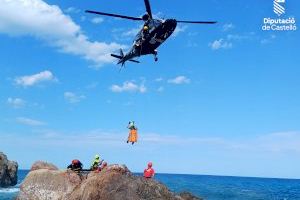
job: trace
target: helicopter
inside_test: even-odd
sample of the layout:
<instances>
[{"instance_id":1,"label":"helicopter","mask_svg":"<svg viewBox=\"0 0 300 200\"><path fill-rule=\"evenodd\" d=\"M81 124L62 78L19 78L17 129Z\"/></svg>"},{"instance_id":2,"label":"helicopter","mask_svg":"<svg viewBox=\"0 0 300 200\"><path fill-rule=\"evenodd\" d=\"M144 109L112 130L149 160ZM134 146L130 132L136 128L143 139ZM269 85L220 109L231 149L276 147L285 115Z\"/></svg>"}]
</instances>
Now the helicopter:
<instances>
[{"instance_id":1,"label":"helicopter","mask_svg":"<svg viewBox=\"0 0 300 200\"><path fill-rule=\"evenodd\" d=\"M126 61L132 61L130 62L140 63L139 61L134 59L141 56L150 54L154 55L154 60L156 61L158 60L157 53L157 48L168 39L175 30L178 23L205 24L215 24L217 21L185 21L173 19L154 19L152 15L150 4L149 0L144 0L146 12L142 17L134 17L116 14L101 12L97 11L87 10L85 12L94 14L107 16L138 21L144 21L144 24L140 31L137 33L132 46L130 50L125 54L124 54L122 49L120 49L120 55L111 54L111 56L119 59L117 64L121 64L121 66L124 66Z\"/></svg>"}]
</instances>

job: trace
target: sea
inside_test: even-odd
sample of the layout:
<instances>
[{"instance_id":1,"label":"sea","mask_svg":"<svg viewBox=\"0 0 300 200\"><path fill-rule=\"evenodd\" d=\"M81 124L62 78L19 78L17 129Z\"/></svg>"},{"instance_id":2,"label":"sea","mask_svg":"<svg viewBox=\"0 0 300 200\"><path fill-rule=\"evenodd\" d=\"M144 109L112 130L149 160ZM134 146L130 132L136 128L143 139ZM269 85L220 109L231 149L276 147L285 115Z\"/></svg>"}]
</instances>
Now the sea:
<instances>
[{"instance_id":1,"label":"sea","mask_svg":"<svg viewBox=\"0 0 300 200\"><path fill-rule=\"evenodd\" d=\"M196 175L163 174L156 174L155 179L167 185L172 191L177 192L187 191L208 200L300 200L300 179L289 179L267 178L238 177L226 176ZM19 188L21 183L29 172L28 170L19 170L18 175L19 180L16 186L8 188L0 188L0 200L10 200L15 199L19 191ZM138 176L142 174L137 173Z\"/></svg>"}]
</instances>

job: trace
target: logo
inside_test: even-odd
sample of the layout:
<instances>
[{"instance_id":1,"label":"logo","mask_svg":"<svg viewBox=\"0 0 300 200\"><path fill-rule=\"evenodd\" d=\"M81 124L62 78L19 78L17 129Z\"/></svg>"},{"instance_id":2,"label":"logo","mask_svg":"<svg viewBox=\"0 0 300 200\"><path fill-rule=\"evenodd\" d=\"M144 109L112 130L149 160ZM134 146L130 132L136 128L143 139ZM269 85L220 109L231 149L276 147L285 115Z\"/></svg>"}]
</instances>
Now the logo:
<instances>
[{"instance_id":1,"label":"logo","mask_svg":"<svg viewBox=\"0 0 300 200\"><path fill-rule=\"evenodd\" d=\"M277 14L278 18L268 17L263 18L263 21L262 30L267 31L297 31L296 20L294 17L286 17L284 18L280 17L283 13L284 15L286 11L285 9L285 5L287 0L273 0L273 10L275 14Z\"/></svg>"},{"instance_id":2,"label":"logo","mask_svg":"<svg viewBox=\"0 0 300 200\"><path fill-rule=\"evenodd\" d=\"M274 12L275 13L279 16L285 13L285 9L284 5L285 7L284 3L285 5L285 0L274 0L273 4L273 8Z\"/></svg>"}]
</instances>

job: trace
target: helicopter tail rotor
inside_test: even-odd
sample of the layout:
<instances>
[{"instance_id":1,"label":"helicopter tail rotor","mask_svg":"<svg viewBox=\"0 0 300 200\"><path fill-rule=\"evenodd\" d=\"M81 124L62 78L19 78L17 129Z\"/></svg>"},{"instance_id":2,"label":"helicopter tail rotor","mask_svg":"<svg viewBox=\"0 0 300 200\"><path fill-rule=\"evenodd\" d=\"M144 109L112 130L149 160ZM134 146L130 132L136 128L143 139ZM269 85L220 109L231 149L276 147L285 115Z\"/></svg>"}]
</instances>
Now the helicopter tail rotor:
<instances>
[{"instance_id":1,"label":"helicopter tail rotor","mask_svg":"<svg viewBox=\"0 0 300 200\"><path fill-rule=\"evenodd\" d=\"M123 57L124 57L124 54L122 49L120 49L120 56Z\"/></svg>"},{"instance_id":2,"label":"helicopter tail rotor","mask_svg":"<svg viewBox=\"0 0 300 200\"><path fill-rule=\"evenodd\" d=\"M111 55L111 56L119 59L117 64L121 64L123 66L127 60L127 58L126 60L122 49L120 49L120 55L112 54ZM128 59L128 61L134 62L137 63L141 63L139 61L131 59Z\"/></svg>"}]
</instances>

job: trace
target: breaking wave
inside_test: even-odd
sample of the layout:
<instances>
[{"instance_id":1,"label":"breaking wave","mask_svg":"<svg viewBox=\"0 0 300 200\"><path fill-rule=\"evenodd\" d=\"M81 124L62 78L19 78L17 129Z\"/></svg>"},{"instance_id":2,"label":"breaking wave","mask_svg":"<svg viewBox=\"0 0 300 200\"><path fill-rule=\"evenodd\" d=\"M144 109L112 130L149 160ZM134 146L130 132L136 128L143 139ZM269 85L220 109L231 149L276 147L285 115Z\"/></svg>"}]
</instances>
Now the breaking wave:
<instances>
[{"instance_id":1,"label":"breaking wave","mask_svg":"<svg viewBox=\"0 0 300 200\"><path fill-rule=\"evenodd\" d=\"M7 188L0 188L0 193L16 193L20 191L20 188L14 187L9 188L11 187Z\"/></svg>"}]
</instances>

